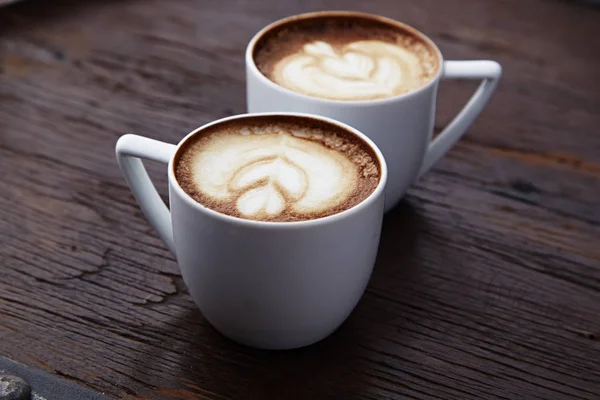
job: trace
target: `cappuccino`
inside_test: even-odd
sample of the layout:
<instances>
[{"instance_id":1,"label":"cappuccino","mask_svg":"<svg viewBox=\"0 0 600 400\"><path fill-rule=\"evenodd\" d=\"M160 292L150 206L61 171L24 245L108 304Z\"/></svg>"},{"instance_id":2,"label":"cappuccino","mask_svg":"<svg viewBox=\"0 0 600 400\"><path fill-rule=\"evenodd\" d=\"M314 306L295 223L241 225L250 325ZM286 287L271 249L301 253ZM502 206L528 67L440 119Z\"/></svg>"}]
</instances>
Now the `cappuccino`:
<instances>
[{"instance_id":1,"label":"cappuccino","mask_svg":"<svg viewBox=\"0 0 600 400\"><path fill-rule=\"evenodd\" d=\"M381 178L381 168L376 155L370 146L357 136L340 126L320 120L295 116L258 116L226 121L206 128L188 139L181 147L174 161L174 169L177 182L186 193L200 204L215 211L232 216L251 220L281 222L311 220L335 214L351 208L366 199L377 187Z\"/></svg>"},{"instance_id":2,"label":"cappuccino","mask_svg":"<svg viewBox=\"0 0 600 400\"><path fill-rule=\"evenodd\" d=\"M254 62L261 73L276 84L288 89L305 95L333 100L371 100L396 96L418 89L432 80L438 72L440 62L436 51L430 43L408 27L387 19L355 13L334 13L327 15L304 15L288 19L267 30L257 42L253 54Z\"/></svg>"}]
</instances>

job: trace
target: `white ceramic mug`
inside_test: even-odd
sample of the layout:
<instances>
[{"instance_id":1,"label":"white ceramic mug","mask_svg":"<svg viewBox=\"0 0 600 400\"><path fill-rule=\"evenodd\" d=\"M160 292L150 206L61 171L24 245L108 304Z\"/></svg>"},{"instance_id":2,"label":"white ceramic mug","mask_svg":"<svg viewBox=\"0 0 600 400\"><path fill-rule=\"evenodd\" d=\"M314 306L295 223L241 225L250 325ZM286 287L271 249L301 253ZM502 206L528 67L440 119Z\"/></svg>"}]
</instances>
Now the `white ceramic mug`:
<instances>
[{"instance_id":1,"label":"white ceramic mug","mask_svg":"<svg viewBox=\"0 0 600 400\"><path fill-rule=\"evenodd\" d=\"M205 125L188 134L177 146L130 134L122 136L116 144L117 160L129 186L146 217L167 246L176 257L189 292L207 320L224 335L240 343L258 348L283 349L305 346L320 340L332 333L347 317L360 299L368 283L377 253L384 209L384 190L388 169L380 151L372 141L355 129L331 119L294 113L264 113L259 115L292 115L336 125L358 137L372 149L381 168L381 177L378 186L365 200L351 208L328 217L298 222L264 222L242 219L219 213L196 202L181 188L175 177L174 166L179 150L188 139L209 127L233 119L253 118L248 114L225 118ZM167 163L170 211L159 196L142 163L142 158Z\"/></svg>"},{"instance_id":2,"label":"white ceramic mug","mask_svg":"<svg viewBox=\"0 0 600 400\"><path fill-rule=\"evenodd\" d=\"M386 212L394 207L401 199L409 186L432 167L463 135L483 109L492 95L501 76L501 67L497 62L485 60L469 61L445 61L438 47L424 34L409 26L393 20L375 15L356 12L324 11L293 16L274 22L257 33L249 43L246 52L247 104L248 112L292 111L326 116L354 127L371 138L383 152L388 166L389 177L386 189ZM265 77L256 66L254 58L256 45L266 33L283 25L292 24L302 19L341 15L372 19L411 33L430 45L437 55L440 67L435 77L426 85L408 93L389 98L361 101L339 101L307 96L282 87ZM483 80L478 89L460 112L438 136L432 141L438 85L441 79L460 79Z\"/></svg>"}]
</instances>

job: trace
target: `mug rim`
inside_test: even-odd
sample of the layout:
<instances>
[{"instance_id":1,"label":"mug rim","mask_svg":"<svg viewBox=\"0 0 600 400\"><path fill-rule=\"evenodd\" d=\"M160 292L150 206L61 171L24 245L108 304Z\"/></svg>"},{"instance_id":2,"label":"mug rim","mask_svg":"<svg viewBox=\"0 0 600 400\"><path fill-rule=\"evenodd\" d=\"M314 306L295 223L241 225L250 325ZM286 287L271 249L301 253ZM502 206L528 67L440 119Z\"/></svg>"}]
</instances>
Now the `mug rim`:
<instances>
[{"instance_id":1,"label":"mug rim","mask_svg":"<svg viewBox=\"0 0 600 400\"><path fill-rule=\"evenodd\" d=\"M376 144L366 135L351 126L331 118L311 114L294 112L262 112L260 113L244 113L218 119L205 124L193 130L180 140L168 162L168 177L169 185L187 204L201 212L206 213L212 217L230 223L245 226L278 228L289 229L322 225L332 223L347 217L369 206L381 196L385 196L385 188L387 181L388 171L384 156ZM380 167L380 179L375 189L362 201L349 208L334 214L314 219L297 221L260 221L233 216L219 212L201 204L185 192L175 177L174 162L185 143L191 138L203 130L228 121L256 117L270 117L285 116L316 120L334 125L357 137L369 146L376 156Z\"/></svg>"},{"instance_id":2,"label":"mug rim","mask_svg":"<svg viewBox=\"0 0 600 400\"><path fill-rule=\"evenodd\" d=\"M246 65L259 80L271 87L288 95L294 95L304 99L309 99L318 103L333 105L344 105L342 104L365 106L373 106L379 104L401 100L415 95L428 89L439 81L444 69L444 58L439 48L434 41L422 32L408 24L386 17L371 13L356 11L328 10L326 11L316 11L292 15L272 22L265 26L254 35L247 46L245 56ZM365 100L342 100L330 99L312 96L297 92L282 86L272 81L261 72L256 65L254 58L254 50L258 42L266 33L275 28L295 21L311 19L317 17L325 17L328 16L343 16L364 18L388 24L409 32L425 42L433 49L439 61L438 69L435 75L424 85L408 92L388 97Z\"/></svg>"}]
</instances>

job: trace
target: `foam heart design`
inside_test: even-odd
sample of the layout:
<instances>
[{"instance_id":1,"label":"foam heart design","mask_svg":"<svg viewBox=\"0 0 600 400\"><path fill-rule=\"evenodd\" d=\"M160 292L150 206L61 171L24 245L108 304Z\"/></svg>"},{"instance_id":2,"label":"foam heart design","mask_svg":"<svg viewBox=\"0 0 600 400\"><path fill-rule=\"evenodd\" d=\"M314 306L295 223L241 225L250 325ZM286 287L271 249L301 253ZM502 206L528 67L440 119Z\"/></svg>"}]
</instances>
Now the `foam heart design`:
<instances>
[{"instance_id":1,"label":"foam heart design","mask_svg":"<svg viewBox=\"0 0 600 400\"><path fill-rule=\"evenodd\" d=\"M230 182L231 191L240 191L244 192L238 199L237 204L238 210L245 215L255 215L261 213L273 216L281 213L286 206L286 202L298 201L306 191L308 182L306 173L287 158L280 156L252 160L236 171Z\"/></svg>"},{"instance_id":2,"label":"foam heart design","mask_svg":"<svg viewBox=\"0 0 600 400\"><path fill-rule=\"evenodd\" d=\"M374 40L355 41L338 48L321 40L306 44L299 52L284 58L274 67L274 78L278 83L293 90L320 97L339 99L355 99L385 97L409 90L414 86L420 85L420 78L423 74L423 67L418 56L409 50L390 43Z\"/></svg>"},{"instance_id":3,"label":"foam heart design","mask_svg":"<svg viewBox=\"0 0 600 400\"><path fill-rule=\"evenodd\" d=\"M214 201L233 207L243 216L256 219L275 218L286 212L297 216L321 213L347 200L356 188L358 171L356 165L340 152L326 147L321 143L305 139L300 133L265 129L252 128L243 130L238 134L216 136L203 144L203 151L195 156L194 170L196 189Z\"/></svg>"}]
</instances>

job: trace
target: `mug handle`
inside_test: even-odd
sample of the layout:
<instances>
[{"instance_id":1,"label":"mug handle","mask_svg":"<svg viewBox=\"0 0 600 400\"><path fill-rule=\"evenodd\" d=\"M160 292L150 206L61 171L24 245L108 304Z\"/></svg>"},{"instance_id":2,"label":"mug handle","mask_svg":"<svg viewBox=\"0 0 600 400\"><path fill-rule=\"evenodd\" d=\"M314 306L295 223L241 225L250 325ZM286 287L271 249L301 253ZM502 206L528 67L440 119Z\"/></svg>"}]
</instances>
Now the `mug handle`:
<instances>
[{"instance_id":1,"label":"mug handle","mask_svg":"<svg viewBox=\"0 0 600 400\"><path fill-rule=\"evenodd\" d=\"M140 206L143 213L170 251L175 255L175 250L170 212L158 193L143 164L141 158L160 162L168 163L174 154L177 146L132 134L125 134L117 141L115 150L118 163L130 189Z\"/></svg>"},{"instance_id":2,"label":"mug handle","mask_svg":"<svg viewBox=\"0 0 600 400\"><path fill-rule=\"evenodd\" d=\"M429 145L419 173L419 178L425 173L465 134L467 130L484 108L493 93L502 74L502 69L500 64L494 61L484 60L475 60L473 61L445 61L443 68L442 79L484 79L479 87L460 112L434 140Z\"/></svg>"}]
</instances>

